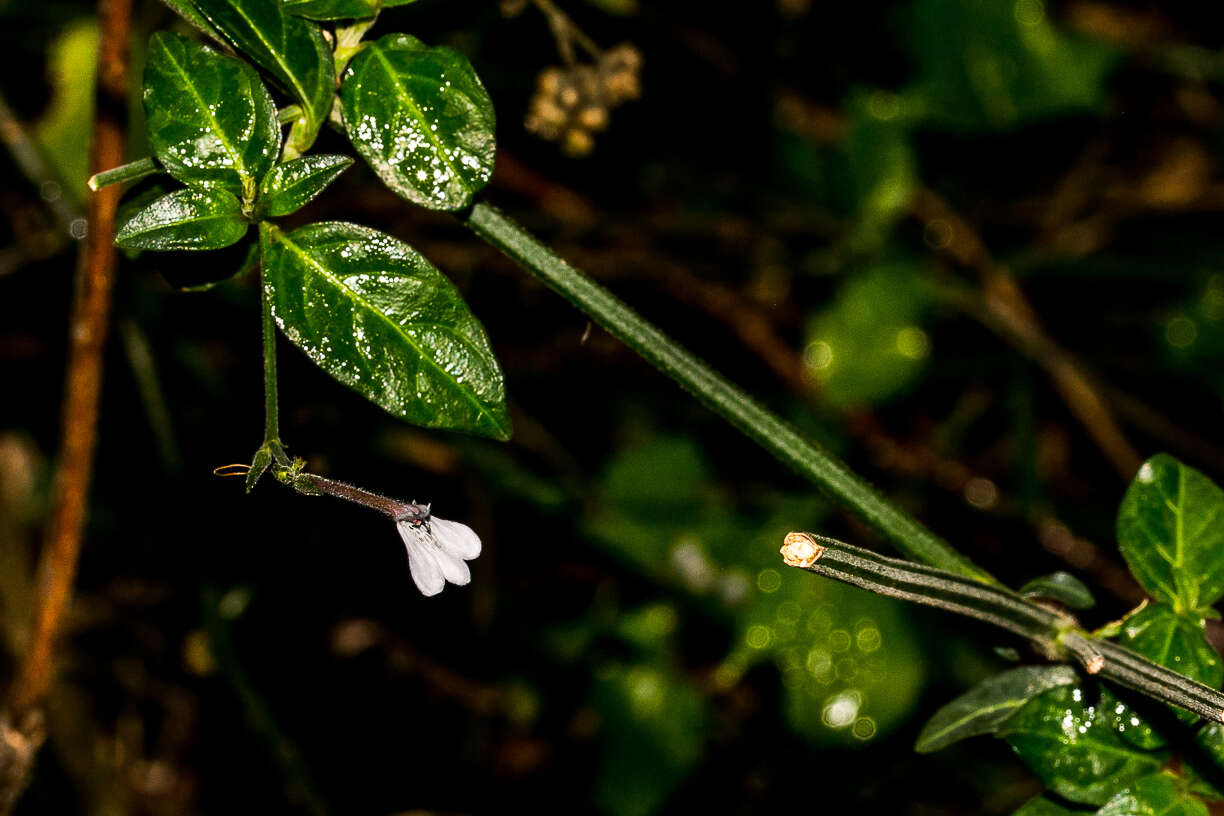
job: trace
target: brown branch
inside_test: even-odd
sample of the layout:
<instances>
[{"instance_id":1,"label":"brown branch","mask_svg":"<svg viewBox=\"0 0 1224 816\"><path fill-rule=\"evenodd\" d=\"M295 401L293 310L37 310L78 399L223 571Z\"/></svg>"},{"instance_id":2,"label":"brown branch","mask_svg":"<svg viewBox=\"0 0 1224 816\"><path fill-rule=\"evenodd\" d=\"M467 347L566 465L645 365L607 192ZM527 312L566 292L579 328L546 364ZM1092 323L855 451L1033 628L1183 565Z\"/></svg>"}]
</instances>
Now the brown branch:
<instances>
[{"instance_id":1,"label":"brown branch","mask_svg":"<svg viewBox=\"0 0 1224 816\"><path fill-rule=\"evenodd\" d=\"M1139 468L1142 459L1123 433L1106 402L1089 376L1074 357L1060 346L1046 333L1033 309L1009 271L994 260L976 231L934 192L921 188L915 198L913 213L929 229L937 229L947 240L944 250L959 263L979 272L983 297L974 303L984 310L970 309L971 313L1045 370L1071 412L1122 477L1128 481Z\"/></svg>"},{"instance_id":2,"label":"brown branch","mask_svg":"<svg viewBox=\"0 0 1224 816\"><path fill-rule=\"evenodd\" d=\"M93 467L105 337L107 333L116 263L113 239L120 189L114 186L92 194L87 206L88 231L79 254L69 334L69 345L59 463L47 536L40 561L35 600L34 628L8 698L2 722L6 744L0 747L0 809L7 813L25 788L42 735L41 711L53 674L54 648L71 596L79 555ZM101 31L95 117L92 136L91 165L95 172L123 163L131 0L99 0Z\"/></svg>"}]
</instances>

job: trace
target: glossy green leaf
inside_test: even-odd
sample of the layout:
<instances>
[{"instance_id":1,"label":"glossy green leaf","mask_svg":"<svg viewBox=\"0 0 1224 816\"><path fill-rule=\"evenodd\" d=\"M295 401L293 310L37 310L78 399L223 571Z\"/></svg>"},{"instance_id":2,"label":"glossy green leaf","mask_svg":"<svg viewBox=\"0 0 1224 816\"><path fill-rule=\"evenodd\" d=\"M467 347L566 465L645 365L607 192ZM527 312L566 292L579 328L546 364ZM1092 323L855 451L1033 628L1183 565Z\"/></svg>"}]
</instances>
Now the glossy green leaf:
<instances>
[{"instance_id":1,"label":"glossy green leaf","mask_svg":"<svg viewBox=\"0 0 1224 816\"><path fill-rule=\"evenodd\" d=\"M1046 692L1031 700L1002 725L998 732L1043 782L1056 793L1074 802L1097 805L1103 804L1117 792L1141 777L1159 771L1166 754L1141 751L1122 739L1119 728L1127 727L1116 712L1117 700L1105 689L1100 689L1100 700L1092 700L1080 686L1063 686Z\"/></svg>"},{"instance_id":2,"label":"glossy green leaf","mask_svg":"<svg viewBox=\"0 0 1224 816\"><path fill-rule=\"evenodd\" d=\"M1185 791L1181 780L1167 773L1159 773L1136 781L1132 786L1114 796L1097 812L1097 816L1208 816L1207 807L1201 800Z\"/></svg>"},{"instance_id":3,"label":"glossy green leaf","mask_svg":"<svg viewBox=\"0 0 1224 816\"><path fill-rule=\"evenodd\" d=\"M1142 609L1124 621L1118 640L1124 645L1155 662L1214 688L1219 688L1224 679L1224 661L1206 639L1204 621L1200 618L1196 619L1177 615L1167 604L1152 604ZM1195 715L1176 709L1178 715L1187 722L1198 720Z\"/></svg>"},{"instance_id":4,"label":"glossy green leaf","mask_svg":"<svg viewBox=\"0 0 1224 816\"><path fill-rule=\"evenodd\" d=\"M510 434L502 373L483 329L451 282L414 249L384 233L348 223L330 222L307 225L287 235L265 224L261 228L264 275L276 321L288 337L334 378L356 390L391 413L421 426L459 430L506 440Z\"/></svg>"},{"instance_id":5,"label":"glossy green leaf","mask_svg":"<svg viewBox=\"0 0 1224 816\"><path fill-rule=\"evenodd\" d=\"M319 194L354 162L350 157L339 155L311 155L277 165L262 180L260 194L260 208L266 215L274 217L287 215L299 209Z\"/></svg>"},{"instance_id":6,"label":"glossy green leaf","mask_svg":"<svg viewBox=\"0 0 1224 816\"><path fill-rule=\"evenodd\" d=\"M244 63L176 34L161 32L152 36L144 76L144 104L149 138L158 160L172 176L192 186L225 189L240 197L253 197L260 179L274 163L281 143L274 102L254 70Z\"/></svg>"},{"instance_id":7,"label":"glossy green leaf","mask_svg":"<svg viewBox=\"0 0 1224 816\"><path fill-rule=\"evenodd\" d=\"M491 99L465 57L449 48L430 48L409 35L391 34L367 45L351 62L341 87L341 101L345 128L354 145L389 189L408 200L433 209L454 210L469 206L475 193L484 187L493 172L495 149L495 120Z\"/></svg>"},{"instance_id":8,"label":"glossy green leaf","mask_svg":"<svg viewBox=\"0 0 1224 816\"><path fill-rule=\"evenodd\" d=\"M193 0L160 0L163 4L175 12L199 31L205 34L218 43L228 48L228 44L221 34L196 7Z\"/></svg>"},{"instance_id":9,"label":"glossy green leaf","mask_svg":"<svg viewBox=\"0 0 1224 816\"><path fill-rule=\"evenodd\" d=\"M1021 587L1020 594L1029 598L1042 598L1055 601L1071 609L1081 610L1090 608L1096 603L1090 591L1079 579L1067 572L1060 571L1032 580Z\"/></svg>"},{"instance_id":10,"label":"glossy green leaf","mask_svg":"<svg viewBox=\"0 0 1224 816\"><path fill-rule=\"evenodd\" d=\"M927 723L918 737L915 750L920 753L933 752L965 738L993 732L1032 698L1052 688L1075 683L1078 679L1075 671L1068 666L1025 666L1009 670L989 678L965 694L941 708Z\"/></svg>"},{"instance_id":11,"label":"glossy green leaf","mask_svg":"<svg viewBox=\"0 0 1224 816\"><path fill-rule=\"evenodd\" d=\"M380 6L378 0L282 0L282 6L286 12L310 19L327 21L345 19L360 19L376 16Z\"/></svg>"},{"instance_id":12,"label":"glossy green leaf","mask_svg":"<svg viewBox=\"0 0 1224 816\"><path fill-rule=\"evenodd\" d=\"M1166 454L1160 454L1144 463L1126 493L1118 513L1117 530L1121 550L1132 572L1147 591L1157 598L1172 604L1177 613L1197 612L1211 606L1224 594L1224 492L1203 474Z\"/></svg>"},{"instance_id":13,"label":"glossy green leaf","mask_svg":"<svg viewBox=\"0 0 1224 816\"><path fill-rule=\"evenodd\" d=\"M235 243L244 236L250 223L242 215L241 203L231 194L223 190L203 190L186 188L159 198L124 222L117 232L116 245L126 249L163 250L207 250L223 248Z\"/></svg>"},{"instance_id":14,"label":"glossy green leaf","mask_svg":"<svg viewBox=\"0 0 1224 816\"><path fill-rule=\"evenodd\" d=\"M1078 811L1073 811L1053 801L1042 794L1029 800L1012 814L1012 816L1072 816Z\"/></svg>"},{"instance_id":15,"label":"glossy green leaf","mask_svg":"<svg viewBox=\"0 0 1224 816\"><path fill-rule=\"evenodd\" d=\"M330 113L335 96L335 71L331 49L318 25L283 11L279 0L195 0L197 7L237 48L278 79L300 106L302 114L291 128L287 144L292 157L309 148Z\"/></svg>"},{"instance_id":16,"label":"glossy green leaf","mask_svg":"<svg viewBox=\"0 0 1224 816\"><path fill-rule=\"evenodd\" d=\"M811 375L818 385L822 399L837 407L852 408L874 404L900 393L918 378L926 364L930 349L929 337L923 327L931 298L916 266L908 263L895 263L866 269L843 285L830 305L812 319L808 327L804 361Z\"/></svg>"}]
</instances>

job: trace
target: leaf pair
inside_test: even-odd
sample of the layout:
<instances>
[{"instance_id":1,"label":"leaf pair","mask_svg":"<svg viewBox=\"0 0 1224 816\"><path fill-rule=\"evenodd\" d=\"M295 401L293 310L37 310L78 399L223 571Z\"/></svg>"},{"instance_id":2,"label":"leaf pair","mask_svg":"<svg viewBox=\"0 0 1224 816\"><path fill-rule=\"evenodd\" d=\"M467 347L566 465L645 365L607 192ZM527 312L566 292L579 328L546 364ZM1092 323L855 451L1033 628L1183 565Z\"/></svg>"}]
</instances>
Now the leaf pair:
<instances>
[{"instance_id":1,"label":"leaf pair","mask_svg":"<svg viewBox=\"0 0 1224 816\"><path fill-rule=\"evenodd\" d=\"M275 105L257 74L248 65L178 35L158 33L151 40L145 76L144 95L148 134L158 160L172 176L190 186L160 198L125 222L118 231L117 245L132 249L175 250L207 250L227 247L245 236L251 215L287 215L309 202L353 162L344 156L309 156L278 165L280 134Z\"/></svg>"}]
</instances>

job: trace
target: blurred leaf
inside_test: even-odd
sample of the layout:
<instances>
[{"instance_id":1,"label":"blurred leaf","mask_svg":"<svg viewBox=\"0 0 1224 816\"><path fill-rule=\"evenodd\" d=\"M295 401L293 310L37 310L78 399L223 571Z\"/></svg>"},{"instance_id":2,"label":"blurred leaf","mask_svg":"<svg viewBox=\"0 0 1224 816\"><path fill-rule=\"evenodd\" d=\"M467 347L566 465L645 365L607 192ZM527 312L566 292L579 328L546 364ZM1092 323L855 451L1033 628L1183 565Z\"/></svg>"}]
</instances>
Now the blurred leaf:
<instances>
[{"instance_id":1,"label":"blurred leaf","mask_svg":"<svg viewBox=\"0 0 1224 816\"><path fill-rule=\"evenodd\" d=\"M149 137L158 160L171 175L190 186L225 189L241 198L253 198L260 179L275 162L281 140L274 103L254 70L242 62L176 34L160 32L152 36L144 77L144 102Z\"/></svg>"},{"instance_id":2,"label":"blurred leaf","mask_svg":"<svg viewBox=\"0 0 1224 816\"><path fill-rule=\"evenodd\" d=\"M859 251L873 251L883 246L895 222L909 212L917 179L916 159L910 141L909 125L900 117L900 103L895 95L882 91L856 96L850 103L851 119L844 145L857 204L855 229L852 243Z\"/></svg>"},{"instance_id":3,"label":"blurred leaf","mask_svg":"<svg viewBox=\"0 0 1224 816\"><path fill-rule=\"evenodd\" d=\"M341 222L311 224L287 234L261 226L263 268L277 322L286 335L332 376L396 416L426 427L453 429L505 440L510 434L502 373L483 329L451 282L411 247L377 230Z\"/></svg>"},{"instance_id":4,"label":"blurred leaf","mask_svg":"<svg viewBox=\"0 0 1224 816\"><path fill-rule=\"evenodd\" d=\"M601 808L617 816L645 816L658 810L672 792L701 759L708 718L700 694L678 674L650 665L639 665L614 670L608 678L597 681L593 701L601 716L604 748L604 759L597 782L596 801Z\"/></svg>"},{"instance_id":5,"label":"blurred leaf","mask_svg":"<svg viewBox=\"0 0 1224 816\"><path fill-rule=\"evenodd\" d=\"M910 710L920 690L924 674L923 655L912 630L910 613L903 604L832 582L804 580L809 576L784 574L778 568L775 548L755 543L779 541L789 529L816 527L822 509L805 496L773 498L763 522L731 511L734 505L721 494L698 447L690 440L661 438L624 449L610 464L589 531L605 547L648 576L718 604L728 615L737 642L715 674L715 686L732 687L749 667L760 662L774 662L782 676L788 725L809 740L859 744L895 727Z\"/></svg>"},{"instance_id":6,"label":"blurred leaf","mask_svg":"<svg viewBox=\"0 0 1224 816\"><path fill-rule=\"evenodd\" d=\"M335 96L335 71L331 49L318 26L296 16L285 14L278 0L195 0L197 7L237 48L282 82L285 89L301 107L302 115L292 126L287 143L293 155L302 153L312 144L320 128L329 116Z\"/></svg>"},{"instance_id":7,"label":"blurred leaf","mask_svg":"<svg viewBox=\"0 0 1224 816\"><path fill-rule=\"evenodd\" d=\"M621 640L648 654L658 654L671 647L671 641L678 624L677 610L673 605L664 603L646 604L622 614L616 624L615 633Z\"/></svg>"},{"instance_id":8,"label":"blurred leaf","mask_svg":"<svg viewBox=\"0 0 1224 816\"><path fill-rule=\"evenodd\" d=\"M918 738L915 749L919 753L933 752L968 737L992 733L1030 699L1052 688L1075 683L1078 679L1075 671L1068 666L1025 666L1009 670L989 678L970 691L939 709L924 727Z\"/></svg>"},{"instance_id":9,"label":"blurred leaf","mask_svg":"<svg viewBox=\"0 0 1224 816\"><path fill-rule=\"evenodd\" d=\"M281 0L282 7L289 13L310 19L327 21L342 19L358 19L376 16L380 6L379 0Z\"/></svg>"},{"instance_id":10,"label":"blurred leaf","mask_svg":"<svg viewBox=\"0 0 1224 816\"><path fill-rule=\"evenodd\" d=\"M262 179L260 195L260 207L268 216L275 217L287 215L299 209L319 194L354 162L348 156L323 154L307 156L277 165Z\"/></svg>"},{"instance_id":11,"label":"blurred leaf","mask_svg":"<svg viewBox=\"0 0 1224 816\"><path fill-rule=\"evenodd\" d=\"M223 190L202 190L187 188L161 197L142 210L136 213L119 227L115 242L117 246L128 249L161 250L206 250L219 249L234 244L246 234L249 223L242 214L241 203L231 194Z\"/></svg>"},{"instance_id":12,"label":"blurred leaf","mask_svg":"<svg viewBox=\"0 0 1224 816\"><path fill-rule=\"evenodd\" d=\"M1132 572L1147 591L1157 598L1169 602L1179 614L1199 614L1218 600L1224 592L1224 492L1203 474L1166 454L1158 454L1144 464L1126 492L1118 514L1117 529L1121 550Z\"/></svg>"},{"instance_id":13,"label":"blurred leaf","mask_svg":"<svg viewBox=\"0 0 1224 816\"><path fill-rule=\"evenodd\" d=\"M1012 816L1070 816L1081 811L1072 811L1041 795L1029 800L1012 814Z\"/></svg>"},{"instance_id":14,"label":"blurred leaf","mask_svg":"<svg viewBox=\"0 0 1224 816\"><path fill-rule=\"evenodd\" d=\"M1189 789L1212 800L1224 800L1224 724L1216 723L1209 723L1195 732L1193 749L1184 751L1182 757L1182 770L1187 780Z\"/></svg>"},{"instance_id":15,"label":"blurred leaf","mask_svg":"<svg viewBox=\"0 0 1224 816\"><path fill-rule=\"evenodd\" d=\"M1207 807L1202 801L1184 791L1180 780L1168 773L1160 773L1138 780L1134 785L1111 798L1098 812L1098 816L1208 816Z\"/></svg>"},{"instance_id":16,"label":"blurred leaf","mask_svg":"<svg viewBox=\"0 0 1224 816\"><path fill-rule=\"evenodd\" d=\"M821 397L834 406L846 408L875 404L898 394L913 383L925 367L931 344L922 326L931 298L922 281L919 268L907 263L894 263L868 269L857 275L839 290L832 304L810 321L803 360L819 385Z\"/></svg>"},{"instance_id":17,"label":"blurred leaf","mask_svg":"<svg viewBox=\"0 0 1224 816\"><path fill-rule=\"evenodd\" d=\"M50 46L49 67L51 90L51 104L32 129L32 136L66 188L65 192L72 200L81 201L86 193L86 182L89 176L89 140L93 111L93 100L99 36L96 20L82 20L69 25Z\"/></svg>"},{"instance_id":18,"label":"blurred leaf","mask_svg":"<svg viewBox=\"0 0 1224 816\"><path fill-rule=\"evenodd\" d=\"M348 136L385 185L403 198L431 209L456 210L470 205L473 195L484 187L492 173L495 155L495 120L491 99L464 55L447 48L431 48L406 34L391 34L369 44L351 61L340 90L343 116Z\"/></svg>"},{"instance_id":19,"label":"blurred leaf","mask_svg":"<svg viewBox=\"0 0 1224 816\"><path fill-rule=\"evenodd\" d=\"M1074 802L1101 805L1117 792L1141 777L1159 771L1167 754L1139 751L1121 738L1117 700L1104 687L1096 704L1089 702L1083 688L1063 686L1046 692L1031 700L1001 726L998 732L1042 781L1056 793Z\"/></svg>"},{"instance_id":20,"label":"blurred leaf","mask_svg":"<svg viewBox=\"0 0 1224 816\"><path fill-rule=\"evenodd\" d=\"M1025 584L1020 590L1021 595L1028 598L1042 598L1055 601L1070 609L1081 610L1091 608L1095 603L1090 591L1079 579L1067 572L1059 571L1049 575L1040 577Z\"/></svg>"},{"instance_id":21,"label":"blurred leaf","mask_svg":"<svg viewBox=\"0 0 1224 816\"><path fill-rule=\"evenodd\" d=\"M1098 109L1104 98L1107 76L1117 54L1104 43L1064 34L1049 22L1042 0L1018 0L1014 2L981 2L977 0L914 0L906 15L908 36L917 61L917 79L904 94L924 121L957 129L1008 128L1029 120L1067 112Z\"/></svg>"}]
</instances>

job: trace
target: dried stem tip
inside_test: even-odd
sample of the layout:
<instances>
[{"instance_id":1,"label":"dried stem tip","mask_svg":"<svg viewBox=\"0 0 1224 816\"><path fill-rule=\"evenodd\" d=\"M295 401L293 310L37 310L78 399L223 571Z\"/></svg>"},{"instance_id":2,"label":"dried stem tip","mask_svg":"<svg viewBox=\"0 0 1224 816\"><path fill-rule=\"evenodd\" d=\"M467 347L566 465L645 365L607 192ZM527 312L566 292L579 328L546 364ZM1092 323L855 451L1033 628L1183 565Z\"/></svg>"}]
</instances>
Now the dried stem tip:
<instances>
[{"instance_id":1,"label":"dried stem tip","mask_svg":"<svg viewBox=\"0 0 1224 816\"><path fill-rule=\"evenodd\" d=\"M818 560L825 552L825 548L818 543L812 535L802 532L790 532L785 536L783 545L780 550L783 560L787 565L801 568L808 568Z\"/></svg>"}]
</instances>

